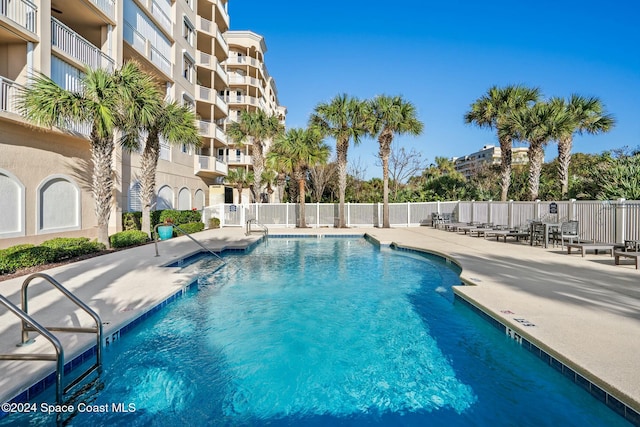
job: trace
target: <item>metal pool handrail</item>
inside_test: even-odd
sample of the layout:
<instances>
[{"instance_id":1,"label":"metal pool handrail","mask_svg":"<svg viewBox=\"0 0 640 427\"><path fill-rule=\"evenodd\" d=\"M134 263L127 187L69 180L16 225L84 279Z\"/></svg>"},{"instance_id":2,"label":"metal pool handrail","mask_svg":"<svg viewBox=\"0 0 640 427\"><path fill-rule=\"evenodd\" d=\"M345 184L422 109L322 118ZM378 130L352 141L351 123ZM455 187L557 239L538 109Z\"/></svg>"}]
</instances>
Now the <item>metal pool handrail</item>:
<instances>
[{"instance_id":1,"label":"metal pool handrail","mask_svg":"<svg viewBox=\"0 0 640 427\"><path fill-rule=\"evenodd\" d=\"M224 266L227 262L213 251L205 246L200 242L194 238L187 232L175 224L170 224L174 227L181 232L191 240L205 250L209 252L222 262ZM155 256L157 257L159 256L158 247L158 234L157 230L159 226L166 225L159 222L154 228L154 236L155 252L156 252Z\"/></svg>"}]
</instances>

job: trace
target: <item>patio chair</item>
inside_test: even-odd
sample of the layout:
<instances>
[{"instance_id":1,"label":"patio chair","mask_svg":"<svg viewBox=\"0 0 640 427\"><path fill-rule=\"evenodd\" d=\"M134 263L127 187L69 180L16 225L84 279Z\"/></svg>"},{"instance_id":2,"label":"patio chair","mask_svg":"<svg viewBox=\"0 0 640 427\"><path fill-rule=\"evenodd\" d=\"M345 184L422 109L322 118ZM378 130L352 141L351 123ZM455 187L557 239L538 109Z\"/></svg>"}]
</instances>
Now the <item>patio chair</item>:
<instances>
[{"instance_id":1,"label":"patio chair","mask_svg":"<svg viewBox=\"0 0 640 427\"><path fill-rule=\"evenodd\" d=\"M533 245L538 243L542 246L545 240L545 225L541 222L533 221L530 225L530 245L534 246Z\"/></svg>"},{"instance_id":2,"label":"patio chair","mask_svg":"<svg viewBox=\"0 0 640 427\"><path fill-rule=\"evenodd\" d=\"M564 244L565 238L568 243L579 243L579 222L574 220L571 221L562 222L559 229L554 234L554 246L558 239L559 239L561 243L561 249L564 249Z\"/></svg>"}]
</instances>

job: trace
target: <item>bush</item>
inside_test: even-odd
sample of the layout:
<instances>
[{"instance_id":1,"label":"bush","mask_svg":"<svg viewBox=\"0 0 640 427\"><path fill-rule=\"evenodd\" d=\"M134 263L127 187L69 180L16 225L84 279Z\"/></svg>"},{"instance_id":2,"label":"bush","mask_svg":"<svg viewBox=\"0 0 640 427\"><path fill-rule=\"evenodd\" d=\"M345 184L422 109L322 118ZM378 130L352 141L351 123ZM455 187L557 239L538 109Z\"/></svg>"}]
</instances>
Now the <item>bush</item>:
<instances>
[{"instance_id":1,"label":"bush","mask_svg":"<svg viewBox=\"0 0 640 427\"><path fill-rule=\"evenodd\" d=\"M40 246L51 249L54 253L55 258L54 262L63 260L87 254L98 252L106 249L104 245L95 241L91 241L85 237L78 238L56 238L43 242Z\"/></svg>"},{"instance_id":2,"label":"bush","mask_svg":"<svg viewBox=\"0 0 640 427\"><path fill-rule=\"evenodd\" d=\"M0 274L10 274L20 269L54 262L55 258L55 251L49 247L28 245L20 245L8 248L0 251Z\"/></svg>"},{"instance_id":3,"label":"bush","mask_svg":"<svg viewBox=\"0 0 640 427\"><path fill-rule=\"evenodd\" d=\"M220 219L215 217L213 217L209 219L209 228L212 229L220 228Z\"/></svg>"},{"instance_id":4,"label":"bush","mask_svg":"<svg viewBox=\"0 0 640 427\"><path fill-rule=\"evenodd\" d=\"M200 222L188 222L190 223L180 224L178 225L181 229L190 234L198 232L203 230L204 228L204 223ZM184 234L179 230L175 228L174 229L174 234L178 236L180 236Z\"/></svg>"},{"instance_id":5,"label":"bush","mask_svg":"<svg viewBox=\"0 0 640 427\"><path fill-rule=\"evenodd\" d=\"M138 230L128 230L117 233L110 236L110 243L113 248L120 248L129 246L138 245L146 243L149 238L146 232Z\"/></svg>"},{"instance_id":6,"label":"bush","mask_svg":"<svg viewBox=\"0 0 640 427\"><path fill-rule=\"evenodd\" d=\"M142 212L126 212L122 214L122 218L123 230L141 230L141 224Z\"/></svg>"}]
</instances>

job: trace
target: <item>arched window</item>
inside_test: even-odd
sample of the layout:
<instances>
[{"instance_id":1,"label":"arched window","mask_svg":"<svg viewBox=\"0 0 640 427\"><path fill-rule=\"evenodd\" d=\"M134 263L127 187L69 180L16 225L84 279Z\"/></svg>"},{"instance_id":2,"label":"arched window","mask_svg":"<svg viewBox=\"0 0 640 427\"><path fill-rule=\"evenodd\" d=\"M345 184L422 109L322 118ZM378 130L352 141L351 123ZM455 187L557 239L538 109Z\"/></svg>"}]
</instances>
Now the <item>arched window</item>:
<instances>
[{"instance_id":1,"label":"arched window","mask_svg":"<svg viewBox=\"0 0 640 427\"><path fill-rule=\"evenodd\" d=\"M194 203L194 207L199 210L202 210L205 204L205 196L204 192L200 189L199 189L195 191Z\"/></svg>"},{"instance_id":2,"label":"arched window","mask_svg":"<svg viewBox=\"0 0 640 427\"><path fill-rule=\"evenodd\" d=\"M25 235L25 187L14 175L0 168L0 195L2 195L2 201L0 204L0 238L16 237Z\"/></svg>"},{"instance_id":3,"label":"arched window","mask_svg":"<svg viewBox=\"0 0 640 427\"><path fill-rule=\"evenodd\" d=\"M142 211L142 205L140 195L140 182L136 181L130 185L128 197L128 212L138 212Z\"/></svg>"},{"instance_id":4,"label":"arched window","mask_svg":"<svg viewBox=\"0 0 640 427\"><path fill-rule=\"evenodd\" d=\"M38 217L38 233L49 233L70 230L81 229L81 215L80 190L76 183L69 178L63 175L55 175L47 178L37 189Z\"/></svg>"},{"instance_id":5,"label":"arched window","mask_svg":"<svg viewBox=\"0 0 640 427\"><path fill-rule=\"evenodd\" d=\"M179 191L178 198L178 210L187 210L191 209L191 193L189 189L185 187L184 187Z\"/></svg>"},{"instance_id":6,"label":"arched window","mask_svg":"<svg viewBox=\"0 0 640 427\"><path fill-rule=\"evenodd\" d=\"M156 210L173 209L173 190L170 186L166 185L161 187L158 191L156 206Z\"/></svg>"}]
</instances>

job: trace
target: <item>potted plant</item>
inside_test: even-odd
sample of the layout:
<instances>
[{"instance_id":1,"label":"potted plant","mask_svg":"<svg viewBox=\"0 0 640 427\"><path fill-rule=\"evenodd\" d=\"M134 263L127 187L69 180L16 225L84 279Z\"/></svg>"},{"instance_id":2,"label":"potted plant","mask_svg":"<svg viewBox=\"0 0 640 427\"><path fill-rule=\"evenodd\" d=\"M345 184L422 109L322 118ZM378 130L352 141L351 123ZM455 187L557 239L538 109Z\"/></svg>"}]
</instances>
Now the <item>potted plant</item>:
<instances>
[{"instance_id":1,"label":"potted plant","mask_svg":"<svg viewBox=\"0 0 640 427\"><path fill-rule=\"evenodd\" d=\"M167 218L166 220L165 218L164 224L157 227L158 237L159 235L160 240L165 240L169 239L174 236L173 235L173 221L171 218Z\"/></svg>"}]
</instances>

